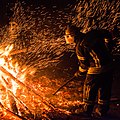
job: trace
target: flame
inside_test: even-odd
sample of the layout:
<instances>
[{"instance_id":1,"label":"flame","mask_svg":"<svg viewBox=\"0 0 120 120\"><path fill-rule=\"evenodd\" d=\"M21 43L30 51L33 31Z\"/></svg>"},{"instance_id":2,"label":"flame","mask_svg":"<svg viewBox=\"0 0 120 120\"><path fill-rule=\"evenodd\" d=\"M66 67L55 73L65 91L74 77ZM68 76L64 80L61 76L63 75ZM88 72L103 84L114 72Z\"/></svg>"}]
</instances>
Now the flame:
<instances>
[{"instance_id":1,"label":"flame","mask_svg":"<svg viewBox=\"0 0 120 120\"><path fill-rule=\"evenodd\" d=\"M20 82L24 82L26 80L26 76L27 76L29 70L28 69L25 65L25 67L20 67L18 63L19 62L14 62L14 60L13 60L11 55L10 57L10 54L12 51L14 47L14 45L12 44L4 48L0 48L0 67L4 68L8 73L12 74L13 77L17 78ZM5 71L0 70L0 86L2 86L6 89L6 93L10 90L15 96L16 94L16 92L18 88L18 84L8 75L5 73L3 72ZM0 99L0 101L3 105L4 106L8 108L8 109L12 109L10 107L10 102L8 102L10 98L9 95L10 94L7 94L5 99L4 101L3 99L1 94ZM36 72L33 70L32 69L30 74L34 74ZM6 101L6 106L4 102L5 101Z\"/></svg>"},{"instance_id":2,"label":"flame","mask_svg":"<svg viewBox=\"0 0 120 120\"><path fill-rule=\"evenodd\" d=\"M11 111L20 115L21 114L20 112L22 111L13 111L11 108L11 104L10 100L12 100L12 104L14 100L13 98L19 96L20 96L18 99L20 98L21 101L19 101L24 103L25 100L25 107L28 106L32 112L32 113L37 114L38 114L39 110L40 108L40 110L44 112L44 110L49 111L50 111L51 107L48 101L60 108L60 107L64 107L67 109L68 107L75 106L81 104L81 101L75 101L77 100L70 101L71 96L70 92L58 92L57 96L51 97L50 94L52 94L56 88L54 86L59 87L58 80L51 80L44 76L42 77L38 80L35 79L34 81L30 80L29 79L29 83L30 84L26 83L29 87L28 88L28 92L24 91L26 90L24 89L17 84L20 84L15 82L17 81L13 79L15 78L20 81L20 82L25 83L27 76L28 78L28 73L29 75L33 75L35 72L35 70L30 67L26 66L20 66L18 62L14 62L16 61L11 57L14 46L15 45L11 44L4 48L0 47L0 85L4 86L4 87L6 90L6 96L0 96L0 102ZM67 110L62 111L61 109L58 109L67 115L71 113L71 111ZM19 95L21 94L16 91L20 89L21 89L20 91L24 90L22 91L26 94ZM32 91L30 96L29 94L29 91L31 86L33 93ZM13 95L9 96L9 94L7 94L9 91L13 93ZM4 72L4 70L6 71L8 72ZM11 77L12 74L13 77ZM39 109L38 108L39 105ZM1 69L2 68L4 69ZM9 74L10 72L10 75ZM62 80L61 81L62 83ZM40 92L37 92L38 91ZM31 103L33 104L30 104ZM42 112L41 113L42 115Z\"/></svg>"}]
</instances>

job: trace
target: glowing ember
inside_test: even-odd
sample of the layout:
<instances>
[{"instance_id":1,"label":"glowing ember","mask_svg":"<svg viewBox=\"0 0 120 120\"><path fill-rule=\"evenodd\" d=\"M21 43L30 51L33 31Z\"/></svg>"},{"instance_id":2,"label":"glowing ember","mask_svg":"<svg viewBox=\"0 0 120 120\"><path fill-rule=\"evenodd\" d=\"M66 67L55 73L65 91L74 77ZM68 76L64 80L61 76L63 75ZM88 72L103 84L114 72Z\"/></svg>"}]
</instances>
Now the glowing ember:
<instances>
[{"instance_id":1,"label":"glowing ember","mask_svg":"<svg viewBox=\"0 0 120 120\"><path fill-rule=\"evenodd\" d=\"M10 100L10 96L8 91L10 90L15 96L16 94L16 90L17 90L19 86L18 85L14 80L15 79L12 79L10 75L6 73L4 73L4 69L5 70L9 73L13 75L13 77L17 78L18 79L22 82L24 82L26 78L27 73L28 71L26 70L27 68L22 69L22 67L21 69L17 62L15 63L14 64L11 56L9 56L9 55L13 48L13 44L11 45L6 46L8 47L2 48L0 50L0 69L1 67L0 74L0 81L1 85L3 85L6 90L7 94L6 96L6 100L4 101L8 101ZM12 109L14 108L10 108L10 103L9 103L4 106L9 107L7 108ZM0 102L4 105L3 100L2 102L2 98L1 96ZM29 74L33 73L33 75L35 71L33 71L30 73ZM15 97L11 98L14 99L14 98ZM14 111L13 109L12 111ZM17 110L16 112L18 112Z\"/></svg>"},{"instance_id":2,"label":"glowing ember","mask_svg":"<svg viewBox=\"0 0 120 120\"><path fill-rule=\"evenodd\" d=\"M18 63L16 62L13 63L13 59L12 58L9 54L12 52L13 46L13 45L8 46L3 49L1 49L0 62L1 60L0 69L0 81L1 85L3 88L6 95L5 94L3 95L2 93L0 101L4 107L8 108L9 110L18 115L22 115L23 116L20 109L21 105L25 108L22 109L26 109L26 113L28 111L29 114L38 114L39 110L42 109L41 113L42 115L45 109L47 115L47 111L53 110L53 114L56 110L65 114L70 114L70 111L59 109L54 108L51 104L56 104L56 107L65 108L67 109L70 106L79 106L81 103L81 101L75 101L77 100L69 101L69 100L71 97L70 92L59 92L58 95L57 99L56 96L51 96L54 91L58 86L59 88L59 84L53 80L52 81L45 77L41 77L38 83L38 78L37 81L29 78L29 83L27 82L28 76L32 76L35 72L34 69L31 69L27 67L20 67ZM29 101L32 101L32 104L29 104ZM48 101L52 102L50 104ZM40 107L38 110L38 106ZM38 90L39 92L39 93L37 92ZM54 83L54 88L53 86ZM28 95L30 94L31 96ZM50 84L51 82L51 86ZM55 85L56 83L56 87ZM37 102L37 106L36 104Z\"/></svg>"},{"instance_id":3,"label":"glowing ember","mask_svg":"<svg viewBox=\"0 0 120 120\"><path fill-rule=\"evenodd\" d=\"M79 1L76 5L72 6L72 5L65 6L65 9L60 9L58 10L56 6L52 6L50 12L46 7L41 5L38 7L34 8L34 6L27 6L25 2L19 3L15 3L13 10L13 15L10 19L10 23L2 28L0 28L0 40L1 38L0 52L0 111L4 111L5 114L8 113L8 109L11 116L15 113L15 114L27 119L56 119L60 118L67 119L67 116L73 113L78 113L81 109L82 92L83 80L79 81L74 81L70 83L62 89L53 97L53 93L68 79L69 79L74 71L72 72L73 66L66 66L70 65L68 59L70 60L74 55L74 51L73 46L69 46L65 45L64 36L63 38L64 33L63 32L66 26L65 23L71 22L76 25L81 27L81 31L86 32L97 27L105 29L113 30L114 26L120 24L118 23L119 13L118 14L120 4L119 0L111 2L106 1L102 0L100 1L92 0L90 1ZM65 59L65 64L64 61L64 55L71 53ZM34 67L38 70L35 72ZM71 63L75 62L75 58Z\"/></svg>"}]
</instances>

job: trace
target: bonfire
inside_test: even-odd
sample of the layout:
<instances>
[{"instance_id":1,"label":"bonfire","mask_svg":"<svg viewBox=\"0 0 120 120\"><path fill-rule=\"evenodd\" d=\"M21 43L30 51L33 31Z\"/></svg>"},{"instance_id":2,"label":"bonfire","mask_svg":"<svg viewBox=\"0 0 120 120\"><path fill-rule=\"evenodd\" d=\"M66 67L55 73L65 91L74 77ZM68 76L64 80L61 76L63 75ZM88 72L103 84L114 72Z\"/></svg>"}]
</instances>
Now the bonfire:
<instances>
[{"instance_id":1,"label":"bonfire","mask_svg":"<svg viewBox=\"0 0 120 120\"><path fill-rule=\"evenodd\" d=\"M60 120L58 119L67 120L72 114L82 112L82 90L84 79L78 80L74 80L70 82L64 86L55 94L54 94L67 80L71 79L73 73L77 70L78 62L75 53L74 46L65 45L65 42L63 32L65 29L65 24L70 22L75 25L81 27L81 31L85 33L90 30L98 28L107 29L113 32L115 36L113 40L120 41L118 36L119 26L118 28L119 8L120 2L118 0L111 2L102 0L102 1L89 0L91 1L89 2L85 0L83 1L79 1L75 4L66 6L66 8L62 10L60 9L55 9L58 7L53 6L52 11L48 11L46 7L41 5L41 6L34 9L34 10L28 6L27 7L25 2L20 3L20 2L15 3L15 6L12 8L13 14L8 25L4 26L0 29L1 42L0 49L0 119L17 120L23 120L21 119L34 120L45 119L49 120L53 119ZM116 45L112 53L119 55L119 41L117 47ZM54 18L54 14L59 15Z\"/></svg>"}]
</instances>

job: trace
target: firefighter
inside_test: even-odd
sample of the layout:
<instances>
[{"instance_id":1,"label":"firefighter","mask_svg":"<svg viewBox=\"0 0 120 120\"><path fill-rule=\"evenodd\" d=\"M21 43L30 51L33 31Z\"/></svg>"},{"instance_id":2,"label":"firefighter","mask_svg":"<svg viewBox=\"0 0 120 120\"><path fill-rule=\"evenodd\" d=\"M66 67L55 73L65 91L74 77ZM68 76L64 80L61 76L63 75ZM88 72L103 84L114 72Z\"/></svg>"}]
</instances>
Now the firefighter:
<instances>
[{"instance_id":1,"label":"firefighter","mask_svg":"<svg viewBox=\"0 0 120 120\"><path fill-rule=\"evenodd\" d=\"M112 39L111 33L107 30L92 30L86 33L82 33L78 27L69 25L65 31L65 39L67 44L71 44L75 43L76 45L76 54L79 61L79 69L75 74L76 77L83 76L85 76L85 79L83 89L83 98L85 114L86 112L90 117L91 115L96 116L96 115L101 117L102 116L106 115L109 109L111 93L112 81L112 70L113 60L111 52L112 48L113 47L111 43ZM97 99L97 108L94 110L96 101ZM94 111L95 111L93 115L93 109Z\"/></svg>"}]
</instances>

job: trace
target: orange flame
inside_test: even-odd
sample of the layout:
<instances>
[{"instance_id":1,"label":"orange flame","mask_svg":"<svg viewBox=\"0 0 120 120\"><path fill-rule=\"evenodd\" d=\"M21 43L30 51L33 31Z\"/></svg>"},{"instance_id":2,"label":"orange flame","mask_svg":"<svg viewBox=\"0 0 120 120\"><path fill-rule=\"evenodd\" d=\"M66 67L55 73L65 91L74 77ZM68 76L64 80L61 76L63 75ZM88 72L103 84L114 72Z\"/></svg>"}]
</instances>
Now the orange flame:
<instances>
[{"instance_id":1,"label":"orange flame","mask_svg":"<svg viewBox=\"0 0 120 120\"><path fill-rule=\"evenodd\" d=\"M10 53L12 52L14 46L12 45L14 44L11 44L4 48L0 48L0 67L2 67L16 78L22 82L24 82L26 79L27 74L28 74L28 71L30 71L26 66L24 67L20 67L18 63L19 62L14 62L14 60L13 60L11 55L10 57ZM5 89L6 93L8 89L9 90L15 95L16 95L16 92L18 88L18 84L8 75L1 70L0 73L0 86L3 86L6 90ZM5 105L8 109L10 106L9 104L11 104L7 101L9 101L9 98L7 94L6 97L4 101L6 101L6 105ZM3 99L1 94L0 98L0 102L4 105L4 104ZM29 72L29 74L33 75L35 72L35 70L31 70L31 72Z\"/></svg>"}]
</instances>

